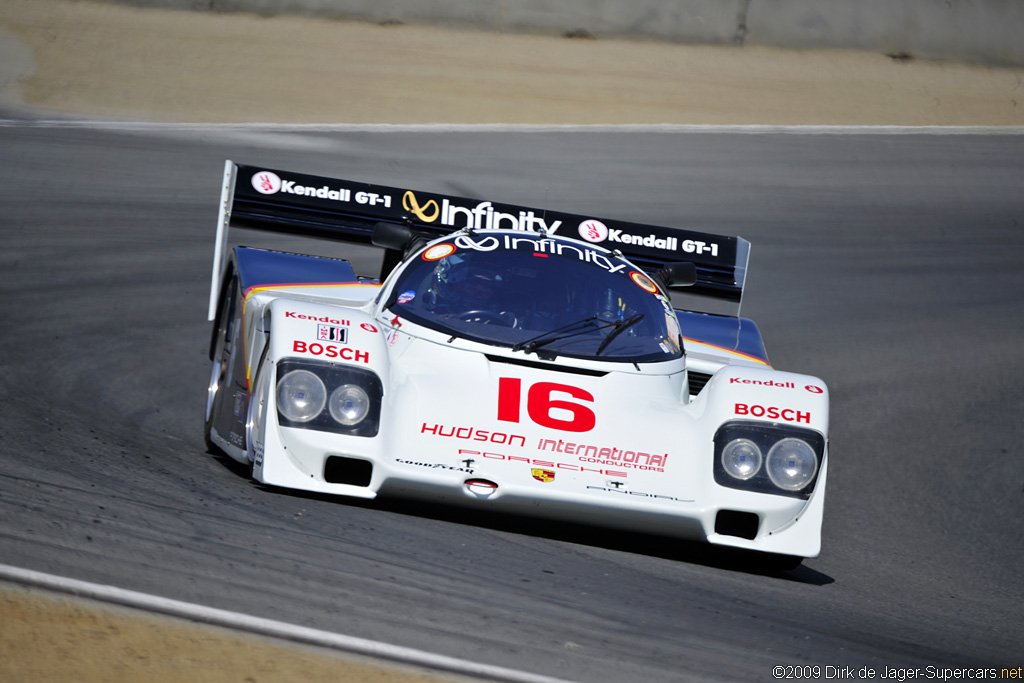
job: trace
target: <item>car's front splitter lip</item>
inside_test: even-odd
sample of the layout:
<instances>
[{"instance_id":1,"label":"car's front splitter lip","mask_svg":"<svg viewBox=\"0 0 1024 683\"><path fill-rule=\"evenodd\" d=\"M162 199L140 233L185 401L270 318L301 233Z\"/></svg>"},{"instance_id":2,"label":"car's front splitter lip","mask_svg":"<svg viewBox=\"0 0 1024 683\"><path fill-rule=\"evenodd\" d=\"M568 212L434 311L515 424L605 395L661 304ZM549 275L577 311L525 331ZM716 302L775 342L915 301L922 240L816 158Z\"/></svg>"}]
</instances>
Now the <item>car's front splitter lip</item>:
<instances>
[{"instance_id":1,"label":"car's front splitter lip","mask_svg":"<svg viewBox=\"0 0 1024 683\"><path fill-rule=\"evenodd\" d=\"M710 482L700 500L615 488L596 476L593 482L578 481L572 489L484 468L466 466L433 464L414 458L386 458L377 440L323 434L306 430L289 428L272 430L281 448L264 459L257 478L267 484L368 500L380 496L421 500L476 509L603 527L625 533L650 534L765 552L814 557L820 550L821 511L824 495L824 477L819 482L819 488L809 501L722 488ZM324 481L324 466L329 456L369 461L374 468L366 487ZM751 539L716 533L716 518L722 509L756 514L759 519L757 535ZM567 473L556 473L563 480Z\"/></svg>"}]
</instances>

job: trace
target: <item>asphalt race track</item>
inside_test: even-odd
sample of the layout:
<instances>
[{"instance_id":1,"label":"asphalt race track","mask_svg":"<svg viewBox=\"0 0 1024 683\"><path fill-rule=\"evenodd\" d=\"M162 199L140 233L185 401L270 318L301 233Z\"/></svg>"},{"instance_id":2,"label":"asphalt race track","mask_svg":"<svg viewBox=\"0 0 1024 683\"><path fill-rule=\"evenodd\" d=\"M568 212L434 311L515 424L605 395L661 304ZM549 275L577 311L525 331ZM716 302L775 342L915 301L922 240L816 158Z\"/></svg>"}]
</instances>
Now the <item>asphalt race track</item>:
<instances>
[{"instance_id":1,"label":"asphalt race track","mask_svg":"<svg viewBox=\"0 0 1024 683\"><path fill-rule=\"evenodd\" d=\"M123 129L18 124L0 127L0 216L0 563L581 682L770 679L775 665L799 665L889 669L1024 666L1024 419L1024 134L700 132L333 131L196 127ZM202 444L202 417L209 371L206 311L220 176L225 160L744 236L754 244L744 315L759 321L774 367L818 375L832 394L831 458L822 556L785 575L759 573L719 553L670 541L389 502L353 503L262 488ZM352 257L363 271L373 269L372 251ZM252 244L281 244L258 234L243 236Z\"/></svg>"}]
</instances>

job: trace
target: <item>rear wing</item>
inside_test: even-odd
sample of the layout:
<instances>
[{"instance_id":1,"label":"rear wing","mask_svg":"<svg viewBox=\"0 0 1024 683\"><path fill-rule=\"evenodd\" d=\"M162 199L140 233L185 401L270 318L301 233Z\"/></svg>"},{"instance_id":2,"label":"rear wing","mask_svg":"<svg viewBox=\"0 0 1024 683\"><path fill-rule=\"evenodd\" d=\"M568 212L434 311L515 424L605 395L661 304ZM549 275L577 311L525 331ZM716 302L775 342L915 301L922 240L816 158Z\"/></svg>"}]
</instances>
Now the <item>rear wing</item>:
<instances>
[{"instance_id":1,"label":"rear wing","mask_svg":"<svg viewBox=\"0 0 1024 683\"><path fill-rule=\"evenodd\" d=\"M228 231L233 226L342 241L370 244L374 226L381 222L407 225L431 239L462 229L511 228L574 237L617 251L649 273L657 272L666 262L687 261L696 264L697 282L685 293L735 303L735 315L739 315L750 245L744 239L670 227L656 226L405 189L236 164L228 160L225 165L214 258L210 304L210 320L215 314L220 278L227 257Z\"/></svg>"}]
</instances>

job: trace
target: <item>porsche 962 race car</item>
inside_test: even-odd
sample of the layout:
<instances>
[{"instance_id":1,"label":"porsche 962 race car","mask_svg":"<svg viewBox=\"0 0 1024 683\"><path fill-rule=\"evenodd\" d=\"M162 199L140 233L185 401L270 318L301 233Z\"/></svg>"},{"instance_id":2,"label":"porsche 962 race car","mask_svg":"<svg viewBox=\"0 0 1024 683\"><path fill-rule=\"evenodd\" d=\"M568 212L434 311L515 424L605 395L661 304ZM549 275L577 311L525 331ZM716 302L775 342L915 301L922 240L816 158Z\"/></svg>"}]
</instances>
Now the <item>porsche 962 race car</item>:
<instances>
[{"instance_id":1,"label":"porsche 962 race car","mask_svg":"<svg viewBox=\"0 0 1024 683\"><path fill-rule=\"evenodd\" d=\"M264 484L365 499L393 495L709 542L795 561L819 555L827 465L829 397L821 379L772 369L755 323L739 316L750 244L741 238L571 214L228 163L225 172L210 300L212 365L205 428L208 445L251 467L251 476ZM237 246L227 249L231 225L380 246L380 274L357 274L347 260ZM694 300L726 305L728 313L701 313Z\"/></svg>"}]
</instances>

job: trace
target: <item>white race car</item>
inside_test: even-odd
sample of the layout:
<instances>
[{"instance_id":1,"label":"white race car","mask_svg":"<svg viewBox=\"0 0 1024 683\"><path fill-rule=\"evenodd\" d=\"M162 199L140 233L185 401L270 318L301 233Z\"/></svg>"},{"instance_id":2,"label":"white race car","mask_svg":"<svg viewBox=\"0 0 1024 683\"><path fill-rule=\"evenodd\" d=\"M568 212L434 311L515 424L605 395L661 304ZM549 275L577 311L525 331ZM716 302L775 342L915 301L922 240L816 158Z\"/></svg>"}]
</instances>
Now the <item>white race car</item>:
<instances>
[{"instance_id":1,"label":"white race car","mask_svg":"<svg viewBox=\"0 0 1024 683\"><path fill-rule=\"evenodd\" d=\"M788 567L819 554L827 465L829 397L820 378L771 369L756 324L738 316L750 244L740 238L555 212L227 163L225 172L210 304L212 370L206 414L207 444L250 466L252 476L264 484L367 499L384 494L703 541L764 553L765 563ZM384 248L380 278L359 277L345 260L243 247L227 248L229 224L374 245ZM700 300L730 308L730 314L697 312Z\"/></svg>"}]
</instances>

